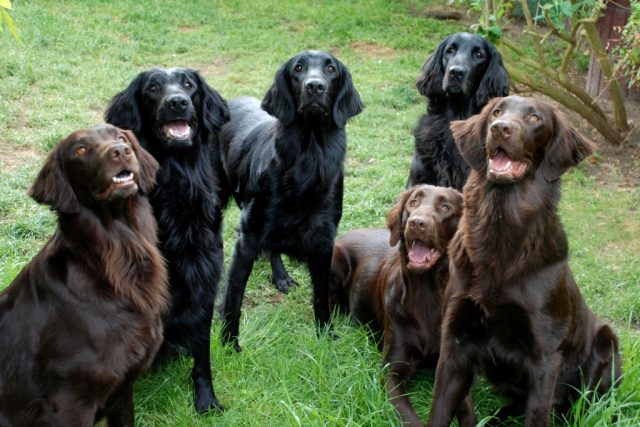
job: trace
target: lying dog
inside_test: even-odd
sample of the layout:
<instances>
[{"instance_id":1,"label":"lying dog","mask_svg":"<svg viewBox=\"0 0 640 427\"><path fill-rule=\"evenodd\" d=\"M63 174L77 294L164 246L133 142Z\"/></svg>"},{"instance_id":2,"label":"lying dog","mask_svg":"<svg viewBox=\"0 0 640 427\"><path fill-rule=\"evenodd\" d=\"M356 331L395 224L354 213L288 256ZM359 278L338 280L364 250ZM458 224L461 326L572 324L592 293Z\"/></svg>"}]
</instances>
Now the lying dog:
<instances>
[{"instance_id":1,"label":"lying dog","mask_svg":"<svg viewBox=\"0 0 640 427\"><path fill-rule=\"evenodd\" d=\"M557 206L560 196L560 176L593 152L594 145L566 125L564 117L550 104L530 98L511 97L493 99L479 114L469 119L452 123L452 131L462 155L470 166L471 173L464 189L464 210L458 230L450 245L451 273L446 295L441 348L429 426L448 426L456 408L468 394L476 373L481 373L513 402L499 413L500 418L525 413L525 425L551 425L552 407L565 412L583 385L602 394L616 383L621 371L617 337L611 328L600 321L588 308L573 278L568 263L568 242L557 214Z\"/></svg>"},{"instance_id":2,"label":"lying dog","mask_svg":"<svg viewBox=\"0 0 640 427\"><path fill-rule=\"evenodd\" d=\"M462 211L462 196L456 189L419 185L401 193L395 206L389 213L387 220L389 231L380 229L367 229L348 232L337 240L334 247L331 275L331 301L343 312L349 312L355 320L383 334L384 366L388 365L386 384L388 395L405 424L422 425L406 393L406 385L419 366L425 363L435 368L440 348L440 333L442 314L442 300L448 278L448 265L447 246L455 231ZM465 413L461 412L459 416L472 415L472 406L468 400Z\"/></svg>"},{"instance_id":3,"label":"lying dog","mask_svg":"<svg viewBox=\"0 0 640 427\"><path fill-rule=\"evenodd\" d=\"M0 425L62 425L87 426L105 415L110 425L134 425L133 384L137 377L149 366L161 343L163 334L161 315L167 306L168 292L164 262L156 246L156 225L147 196L155 182L158 163L139 146L133 133L107 125L75 132L59 143L49 156L30 191L31 196L37 201L51 206L58 216L58 227L53 237L0 296Z\"/></svg>"}]
</instances>

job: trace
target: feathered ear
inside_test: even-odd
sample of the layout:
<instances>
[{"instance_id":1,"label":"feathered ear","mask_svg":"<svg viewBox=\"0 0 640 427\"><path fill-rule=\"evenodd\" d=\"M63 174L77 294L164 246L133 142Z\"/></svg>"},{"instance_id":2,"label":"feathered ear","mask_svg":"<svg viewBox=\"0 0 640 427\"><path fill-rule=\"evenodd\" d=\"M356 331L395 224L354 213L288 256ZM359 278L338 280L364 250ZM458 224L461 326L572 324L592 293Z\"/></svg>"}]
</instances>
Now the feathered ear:
<instances>
[{"instance_id":1,"label":"feathered ear","mask_svg":"<svg viewBox=\"0 0 640 427\"><path fill-rule=\"evenodd\" d=\"M550 183L556 180L563 174L571 168L575 166L595 151L596 145L572 128L566 125L566 120L562 114L554 108L552 108L555 132L547 146L540 169L546 181Z\"/></svg>"},{"instance_id":2,"label":"feathered ear","mask_svg":"<svg viewBox=\"0 0 640 427\"><path fill-rule=\"evenodd\" d=\"M64 214L75 214L79 212L80 208L79 202L63 169L62 162L60 155L60 142L48 156L42 169L41 169L28 193L36 202L43 204L49 205L52 209Z\"/></svg>"},{"instance_id":3,"label":"feathered ear","mask_svg":"<svg viewBox=\"0 0 640 427\"><path fill-rule=\"evenodd\" d=\"M445 71L442 64L443 60L443 55L444 49L449 39L447 38L439 44L435 51L427 60L423 66L421 72L416 82L416 86L420 94L432 100L440 100L445 98L445 94L443 90L443 82Z\"/></svg>"},{"instance_id":4,"label":"feathered ear","mask_svg":"<svg viewBox=\"0 0 640 427\"><path fill-rule=\"evenodd\" d=\"M144 194L150 194L156 183L156 174L159 168L159 164L152 155L147 152L139 143L133 132L128 130L124 130L125 135L130 142L138 162L140 170L139 184L141 192Z\"/></svg>"},{"instance_id":5,"label":"feathered ear","mask_svg":"<svg viewBox=\"0 0 640 427\"><path fill-rule=\"evenodd\" d=\"M292 122L296 113L296 107L290 87L289 80L289 70L292 65L291 62L296 58L292 58L281 66L277 72L273 83L271 87L264 96L261 106L263 110L279 119L285 126Z\"/></svg>"},{"instance_id":6,"label":"feathered ear","mask_svg":"<svg viewBox=\"0 0 640 427\"><path fill-rule=\"evenodd\" d=\"M387 215L387 226L390 231L390 246L395 246L401 239L403 231L403 217L404 207L409 197L415 189L411 188L401 192L398 196L396 204L390 209Z\"/></svg>"},{"instance_id":7,"label":"feathered ear","mask_svg":"<svg viewBox=\"0 0 640 427\"><path fill-rule=\"evenodd\" d=\"M228 106L226 100L215 90L208 85L203 77L197 72L193 70L188 70L193 73L194 79L198 82L199 94L203 104L203 117L201 119L206 130L210 133L217 133L224 124L230 120L230 115Z\"/></svg>"},{"instance_id":8,"label":"feathered ear","mask_svg":"<svg viewBox=\"0 0 640 427\"><path fill-rule=\"evenodd\" d=\"M142 130L142 121L137 99L136 95L139 89L145 73L140 73L129 85L126 89L114 96L105 112L104 117L106 122L121 128L131 130L136 134L140 134Z\"/></svg>"},{"instance_id":9,"label":"feathered ear","mask_svg":"<svg viewBox=\"0 0 640 427\"><path fill-rule=\"evenodd\" d=\"M507 71L504 66L501 55L495 46L485 40L486 48L490 55L490 61L478 85L473 98L473 103L475 107L474 111L479 111L491 99L495 97L501 97L509 95L509 77Z\"/></svg>"},{"instance_id":10,"label":"feathered ear","mask_svg":"<svg viewBox=\"0 0 640 427\"><path fill-rule=\"evenodd\" d=\"M336 60L341 77L341 85L334 102L333 113L333 119L335 124L340 128L344 127L348 119L355 116L363 111L364 107L359 94L354 86L350 72L348 70L340 61Z\"/></svg>"},{"instance_id":11,"label":"feathered ear","mask_svg":"<svg viewBox=\"0 0 640 427\"><path fill-rule=\"evenodd\" d=\"M486 136L486 131L489 116L499 98L494 98L485 106L481 112L465 120L451 121L450 128L458 149L465 162L472 168L476 170L483 170L486 166L486 156L485 152Z\"/></svg>"}]
</instances>

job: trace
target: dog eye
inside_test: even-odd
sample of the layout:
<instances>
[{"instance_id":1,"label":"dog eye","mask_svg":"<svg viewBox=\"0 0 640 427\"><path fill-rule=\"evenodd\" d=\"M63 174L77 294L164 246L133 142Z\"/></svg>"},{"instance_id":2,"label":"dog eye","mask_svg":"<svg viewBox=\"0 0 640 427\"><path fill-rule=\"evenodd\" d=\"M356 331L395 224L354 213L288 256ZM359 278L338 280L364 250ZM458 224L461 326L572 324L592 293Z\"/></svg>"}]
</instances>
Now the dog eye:
<instances>
[{"instance_id":1,"label":"dog eye","mask_svg":"<svg viewBox=\"0 0 640 427\"><path fill-rule=\"evenodd\" d=\"M455 50L453 46L451 46L447 48L445 52L448 54L450 54L454 53Z\"/></svg>"},{"instance_id":2,"label":"dog eye","mask_svg":"<svg viewBox=\"0 0 640 427\"><path fill-rule=\"evenodd\" d=\"M303 68L302 65L298 64L297 63L294 69L297 72L301 72Z\"/></svg>"},{"instance_id":3,"label":"dog eye","mask_svg":"<svg viewBox=\"0 0 640 427\"><path fill-rule=\"evenodd\" d=\"M327 68L327 70L331 73L335 73L336 71L336 69L333 65L329 65Z\"/></svg>"},{"instance_id":4,"label":"dog eye","mask_svg":"<svg viewBox=\"0 0 640 427\"><path fill-rule=\"evenodd\" d=\"M150 84L148 87L148 91L152 92L156 92L158 88L157 85L153 84Z\"/></svg>"},{"instance_id":5,"label":"dog eye","mask_svg":"<svg viewBox=\"0 0 640 427\"><path fill-rule=\"evenodd\" d=\"M541 120L540 116L536 114L532 114L529 119L531 122L536 123L540 121Z\"/></svg>"},{"instance_id":6,"label":"dog eye","mask_svg":"<svg viewBox=\"0 0 640 427\"><path fill-rule=\"evenodd\" d=\"M118 141L122 143L128 143L128 141L125 137L121 136L118 136Z\"/></svg>"},{"instance_id":7,"label":"dog eye","mask_svg":"<svg viewBox=\"0 0 640 427\"><path fill-rule=\"evenodd\" d=\"M78 157L82 157L86 154L87 148L84 146L79 146L75 148L75 155Z\"/></svg>"},{"instance_id":8,"label":"dog eye","mask_svg":"<svg viewBox=\"0 0 640 427\"><path fill-rule=\"evenodd\" d=\"M478 59L482 59L484 57L484 53L481 51L477 51L474 53L474 57Z\"/></svg>"},{"instance_id":9,"label":"dog eye","mask_svg":"<svg viewBox=\"0 0 640 427\"><path fill-rule=\"evenodd\" d=\"M450 211L451 209L451 208L448 204L444 203L441 206L441 210L446 213Z\"/></svg>"},{"instance_id":10,"label":"dog eye","mask_svg":"<svg viewBox=\"0 0 640 427\"><path fill-rule=\"evenodd\" d=\"M412 207L416 207L418 205L418 201L416 199L412 199L409 203L409 206Z\"/></svg>"},{"instance_id":11,"label":"dog eye","mask_svg":"<svg viewBox=\"0 0 640 427\"><path fill-rule=\"evenodd\" d=\"M193 87L193 84L191 82L187 81L186 80L183 84L184 87L189 89Z\"/></svg>"},{"instance_id":12,"label":"dog eye","mask_svg":"<svg viewBox=\"0 0 640 427\"><path fill-rule=\"evenodd\" d=\"M502 113L500 109L496 109L493 111L493 115L496 116L500 116L501 112Z\"/></svg>"}]
</instances>

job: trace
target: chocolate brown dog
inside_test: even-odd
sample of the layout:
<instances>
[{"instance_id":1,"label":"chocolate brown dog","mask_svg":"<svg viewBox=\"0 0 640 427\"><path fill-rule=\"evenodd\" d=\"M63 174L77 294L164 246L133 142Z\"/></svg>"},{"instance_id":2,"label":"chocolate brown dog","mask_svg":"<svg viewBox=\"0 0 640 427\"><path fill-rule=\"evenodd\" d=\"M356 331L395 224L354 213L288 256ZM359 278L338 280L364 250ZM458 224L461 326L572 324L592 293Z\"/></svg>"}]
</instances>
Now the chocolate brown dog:
<instances>
[{"instance_id":1,"label":"chocolate brown dog","mask_svg":"<svg viewBox=\"0 0 640 427\"><path fill-rule=\"evenodd\" d=\"M472 170L464 189L464 209L458 230L450 245L451 267L445 302L441 347L429 424L433 426L448 426L456 409L468 395L476 374L482 374L513 402L499 413L500 418L524 413L526 426L550 426L552 406L562 412L568 409L582 386L604 393L617 382L621 369L618 340L613 330L598 319L587 306L568 266L568 243L557 213L561 175L592 153L594 145L565 124L566 120L552 105L535 99L511 96L492 100L477 116L452 123L452 131L462 155Z\"/></svg>"},{"instance_id":2,"label":"chocolate brown dog","mask_svg":"<svg viewBox=\"0 0 640 427\"><path fill-rule=\"evenodd\" d=\"M369 324L374 331L382 332L384 357L383 364L388 367L386 385L389 398L396 408L403 422L412 425L422 425L406 394L406 384L419 366L425 363L435 367L439 352L442 311L442 299L448 278L448 265L447 246L455 231L462 211L462 195L455 189L420 185L400 193L397 204L390 210L387 218L388 230L367 229L348 232L336 241L333 254L331 281L331 300L344 312L350 312L354 319L363 324ZM466 409L468 415L472 413L469 399ZM460 416L467 416L461 411Z\"/></svg>"},{"instance_id":3,"label":"chocolate brown dog","mask_svg":"<svg viewBox=\"0 0 640 427\"><path fill-rule=\"evenodd\" d=\"M110 426L134 426L133 386L136 379L150 364L162 341L163 333L161 316L167 305L167 277L164 262L156 246L156 225L147 196L154 184L158 163L140 147L134 135L110 125L75 131L55 147L30 190L30 195L39 202L50 206L58 215L58 229L49 241L0 296L0 426L89 426L105 415Z\"/></svg>"}]
</instances>

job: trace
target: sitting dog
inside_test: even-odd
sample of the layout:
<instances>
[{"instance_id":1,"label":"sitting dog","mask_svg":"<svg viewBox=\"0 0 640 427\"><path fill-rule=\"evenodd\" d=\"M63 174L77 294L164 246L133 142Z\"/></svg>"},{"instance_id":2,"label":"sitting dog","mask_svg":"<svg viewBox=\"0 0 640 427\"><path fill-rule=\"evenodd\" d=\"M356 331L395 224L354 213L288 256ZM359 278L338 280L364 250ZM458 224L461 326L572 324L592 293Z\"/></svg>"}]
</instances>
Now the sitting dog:
<instances>
[{"instance_id":1,"label":"sitting dog","mask_svg":"<svg viewBox=\"0 0 640 427\"><path fill-rule=\"evenodd\" d=\"M440 334L442 314L442 300L448 278L448 265L447 246L455 231L462 211L462 196L456 189L419 185L401 193L396 204L386 217L389 230L367 229L348 232L337 240L334 247L331 274L331 301L341 312L349 312L357 322L370 325L373 331L382 332L384 357L383 364L388 367L386 385L389 398L405 424L422 425L406 393L406 385L419 366L425 363L435 368L440 348ZM461 417L473 414L469 399L465 412L459 413Z\"/></svg>"},{"instance_id":2,"label":"sitting dog","mask_svg":"<svg viewBox=\"0 0 640 427\"><path fill-rule=\"evenodd\" d=\"M419 120L414 131L415 139L415 149L409 175L408 186L422 183L462 189L468 174L468 166L459 154L450 130L450 121L465 119L480 112L482 108L492 97L509 95L509 78L500 54L492 44L479 35L464 33L457 33L449 36L440 43L433 54L427 59L417 80L416 85L419 92L428 99L427 112Z\"/></svg>"},{"instance_id":3,"label":"sitting dog","mask_svg":"<svg viewBox=\"0 0 640 427\"><path fill-rule=\"evenodd\" d=\"M162 257L156 246L156 224L146 195L153 189L158 163L140 147L133 133L108 125L103 125L90 129L78 130L59 143L50 154L29 193L37 202L49 205L58 215L58 228L46 245L0 295L0 425L33 426L89 426L104 415L110 425L134 426L133 386L136 379L151 363L162 341L163 333L161 316L168 304L167 275Z\"/></svg>"},{"instance_id":4,"label":"sitting dog","mask_svg":"<svg viewBox=\"0 0 640 427\"><path fill-rule=\"evenodd\" d=\"M459 227L450 245L450 277L446 292L440 357L437 367L429 426L448 426L455 410L469 393L475 374L482 374L511 400L511 404L499 412L500 418L524 413L526 426L550 426L552 407L562 412L567 410L583 385L602 394L617 383L621 370L618 339L613 330L597 318L587 306L568 266L568 243L557 213L561 175L592 153L594 145L566 124L566 119L550 104L535 99L512 96L493 100L476 116L452 123L452 131L462 155L472 170L464 189L464 209Z\"/></svg>"}]
</instances>

